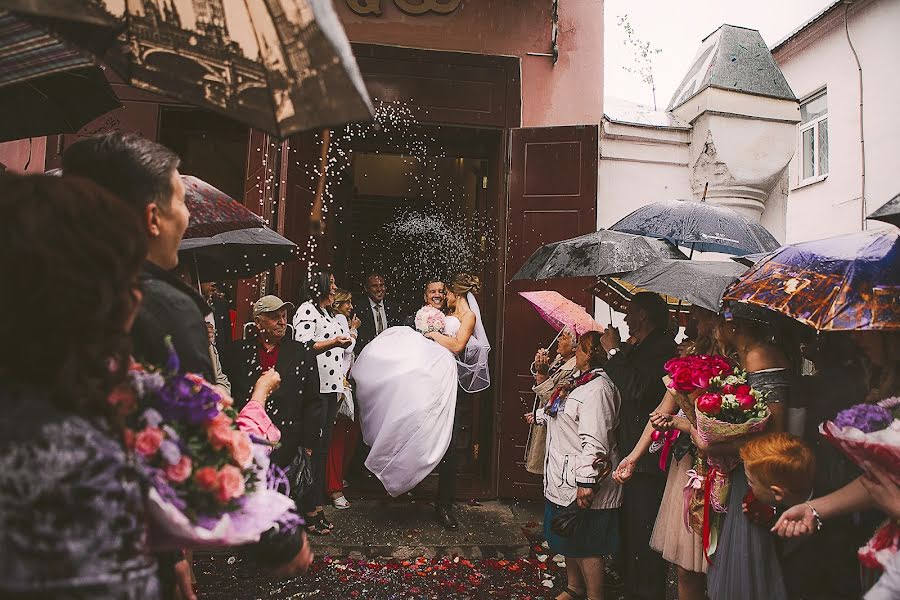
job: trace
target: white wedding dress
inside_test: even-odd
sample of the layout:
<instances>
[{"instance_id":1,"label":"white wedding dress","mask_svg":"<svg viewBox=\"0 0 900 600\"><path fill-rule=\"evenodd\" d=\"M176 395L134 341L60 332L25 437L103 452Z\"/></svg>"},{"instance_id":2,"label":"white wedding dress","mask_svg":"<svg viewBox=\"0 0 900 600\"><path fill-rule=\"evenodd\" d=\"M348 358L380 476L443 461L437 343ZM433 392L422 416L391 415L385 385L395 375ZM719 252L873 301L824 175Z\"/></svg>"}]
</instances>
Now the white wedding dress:
<instances>
[{"instance_id":1,"label":"white wedding dress","mask_svg":"<svg viewBox=\"0 0 900 600\"><path fill-rule=\"evenodd\" d=\"M410 327L400 326L386 329L363 349L353 367L363 440L371 449L365 462L366 467L379 478L388 493L395 497L412 489L434 470L448 449L452 435L459 381L457 360L453 353ZM460 328L460 321L454 317L446 317L444 333L452 338Z\"/></svg>"}]
</instances>

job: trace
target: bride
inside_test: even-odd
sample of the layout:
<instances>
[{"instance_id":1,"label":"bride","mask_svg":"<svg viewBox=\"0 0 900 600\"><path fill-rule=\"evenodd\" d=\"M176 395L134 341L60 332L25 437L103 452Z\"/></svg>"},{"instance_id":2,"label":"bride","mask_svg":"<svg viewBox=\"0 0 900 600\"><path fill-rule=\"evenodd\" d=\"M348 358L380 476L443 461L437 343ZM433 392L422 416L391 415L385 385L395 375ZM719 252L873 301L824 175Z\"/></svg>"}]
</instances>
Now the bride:
<instances>
[{"instance_id":1,"label":"bride","mask_svg":"<svg viewBox=\"0 0 900 600\"><path fill-rule=\"evenodd\" d=\"M360 412L360 423L365 443L372 448L364 464L382 483L389 494L395 497L412 489L433 471L447 451L452 437L458 387L469 394L482 391L490 385L487 361L490 348L474 295L480 288L478 277L459 273L446 285L448 313L443 333L432 332L424 335L406 326L391 327L379 335L363 349L356 361L353 372Z\"/></svg>"}]
</instances>

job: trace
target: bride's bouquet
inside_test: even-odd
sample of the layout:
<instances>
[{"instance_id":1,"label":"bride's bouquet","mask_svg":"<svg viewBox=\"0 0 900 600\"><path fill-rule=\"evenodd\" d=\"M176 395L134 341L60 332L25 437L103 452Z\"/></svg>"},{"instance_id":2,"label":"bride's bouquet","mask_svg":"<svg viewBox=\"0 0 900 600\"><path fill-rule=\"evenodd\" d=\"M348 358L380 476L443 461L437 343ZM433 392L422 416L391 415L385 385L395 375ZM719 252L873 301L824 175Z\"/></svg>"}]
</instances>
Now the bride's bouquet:
<instances>
[{"instance_id":1,"label":"bride's bouquet","mask_svg":"<svg viewBox=\"0 0 900 600\"><path fill-rule=\"evenodd\" d=\"M839 412L835 418L820 425L820 432L831 442L863 469L866 462L880 466L896 483L900 484L900 397L893 397L874 404L860 404ZM875 533L868 543L858 551L862 566L874 569L883 569L900 547L900 524L888 519Z\"/></svg>"},{"instance_id":2,"label":"bride's bouquet","mask_svg":"<svg viewBox=\"0 0 900 600\"><path fill-rule=\"evenodd\" d=\"M111 394L110 401L124 420L124 443L139 460L150 479L149 513L159 535L150 541L157 549L232 546L259 541L261 534L274 527L294 528L301 523L293 511L294 501L268 486L269 462L265 445L253 443L249 435L238 428L231 399L223 397L199 375L178 373L178 355L171 349L165 370L136 364L130 369L128 381Z\"/></svg>"},{"instance_id":3,"label":"bride's bouquet","mask_svg":"<svg viewBox=\"0 0 900 600\"><path fill-rule=\"evenodd\" d=\"M445 316L443 312L438 309L431 306L424 306L416 313L414 321L416 330L423 334L432 332L443 333L445 325Z\"/></svg>"}]
</instances>

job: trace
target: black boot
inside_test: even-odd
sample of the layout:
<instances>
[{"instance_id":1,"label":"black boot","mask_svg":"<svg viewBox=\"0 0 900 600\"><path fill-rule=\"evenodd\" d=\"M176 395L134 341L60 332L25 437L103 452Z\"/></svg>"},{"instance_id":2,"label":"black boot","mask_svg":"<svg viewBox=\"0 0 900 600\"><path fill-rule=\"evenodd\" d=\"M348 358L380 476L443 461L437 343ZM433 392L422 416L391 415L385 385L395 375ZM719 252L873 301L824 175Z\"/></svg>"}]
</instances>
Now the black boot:
<instances>
[{"instance_id":1,"label":"black boot","mask_svg":"<svg viewBox=\"0 0 900 600\"><path fill-rule=\"evenodd\" d=\"M435 508L436 516L437 521L447 530L454 530L458 529L459 524L454 514L452 505L447 506L438 504Z\"/></svg>"}]
</instances>

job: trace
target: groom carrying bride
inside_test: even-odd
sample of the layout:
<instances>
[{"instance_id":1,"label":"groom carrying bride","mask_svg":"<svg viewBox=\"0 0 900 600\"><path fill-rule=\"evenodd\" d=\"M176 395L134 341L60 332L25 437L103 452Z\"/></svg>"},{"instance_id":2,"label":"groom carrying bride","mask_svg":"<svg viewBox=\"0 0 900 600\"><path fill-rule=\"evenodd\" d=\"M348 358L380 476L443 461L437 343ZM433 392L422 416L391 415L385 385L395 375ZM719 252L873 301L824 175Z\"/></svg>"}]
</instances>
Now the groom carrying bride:
<instances>
[{"instance_id":1,"label":"groom carrying bride","mask_svg":"<svg viewBox=\"0 0 900 600\"><path fill-rule=\"evenodd\" d=\"M449 530L459 527L452 511L456 479L456 459L452 444L458 390L473 394L489 387L488 357L490 349L474 294L481 288L477 277L459 273L446 286L446 303L449 313L441 320L436 310L442 297L437 282L430 282L426 287L426 310L430 308L434 318L429 320L429 325L415 330L405 327L390 328L374 339L359 356L354 368L363 437L371 449L365 466L379 478L390 495L395 497L410 490L440 465L436 512L439 522Z\"/></svg>"}]
</instances>

